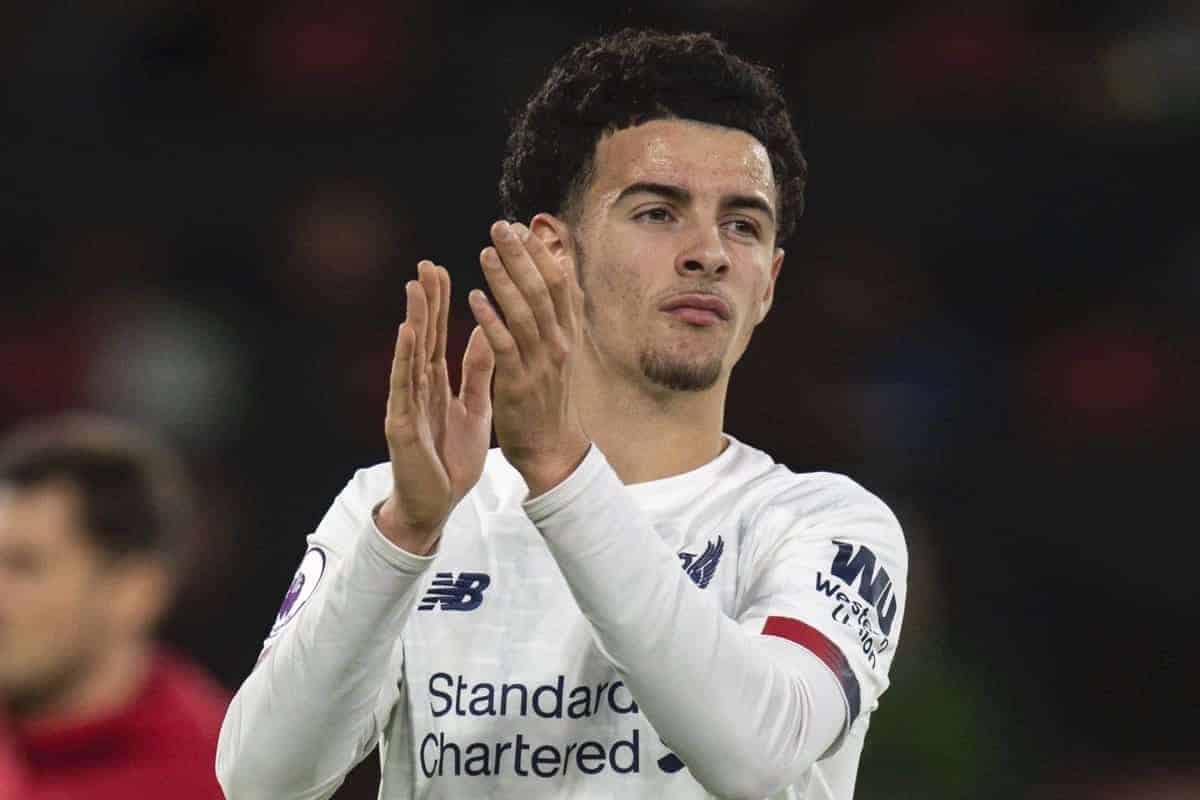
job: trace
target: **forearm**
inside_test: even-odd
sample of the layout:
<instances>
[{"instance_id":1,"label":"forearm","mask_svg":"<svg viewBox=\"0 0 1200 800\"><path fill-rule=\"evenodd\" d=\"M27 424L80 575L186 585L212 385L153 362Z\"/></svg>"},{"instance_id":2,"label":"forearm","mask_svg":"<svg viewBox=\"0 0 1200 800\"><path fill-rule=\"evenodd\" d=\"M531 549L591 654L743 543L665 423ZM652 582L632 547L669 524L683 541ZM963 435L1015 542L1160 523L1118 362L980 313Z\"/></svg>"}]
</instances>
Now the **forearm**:
<instances>
[{"instance_id":1,"label":"forearm","mask_svg":"<svg viewBox=\"0 0 1200 800\"><path fill-rule=\"evenodd\" d=\"M222 727L217 760L217 773L230 800L328 797L378 730L377 711L386 700L380 694L395 691L398 658L394 648L413 605L421 576L432 559L408 555L385 540L366 519L361 521L364 528L343 560L322 579L327 584L269 646L234 698Z\"/></svg>"},{"instance_id":2,"label":"forearm","mask_svg":"<svg viewBox=\"0 0 1200 800\"><path fill-rule=\"evenodd\" d=\"M526 504L527 513L542 532L581 609L592 624L599 645L625 680L651 724L702 784L717 796L761 797L794 780L822 754L844 719L835 679L815 657L790 642L771 640L746 630L722 612L714 594L697 589L681 568L677 556L665 545L606 463L594 451L564 485Z\"/></svg>"}]
</instances>

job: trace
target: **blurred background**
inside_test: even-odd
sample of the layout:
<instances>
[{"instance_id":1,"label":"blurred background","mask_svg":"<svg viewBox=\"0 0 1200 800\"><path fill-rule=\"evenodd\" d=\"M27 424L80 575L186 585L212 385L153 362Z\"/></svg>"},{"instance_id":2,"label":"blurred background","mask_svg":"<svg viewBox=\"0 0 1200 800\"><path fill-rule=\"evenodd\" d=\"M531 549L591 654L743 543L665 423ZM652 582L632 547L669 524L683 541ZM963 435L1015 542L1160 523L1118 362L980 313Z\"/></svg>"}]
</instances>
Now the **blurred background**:
<instances>
[{"instance_id":1,"label":"blurred background","mask_svg":"<svg viewBox=\"0 0 1200 800\"><path fill-rule=\"evenodd\" d=\"M1200 5L1176 1L1045 3L1019 0L827 3L769 0L650 0L636 6L529 4L355 0L269 4L247 0L54 1L0 6L0 264L0 435L30 417L77 407L115 413L164 432L183 450L204 486L207 539L188 588L164 634L233 689L249 671L311 530L355 468L385 459L382 419L393 336L417 260L432 257L455 275L455 351L470 330L465 292L482 284L476 258L493 218L507 123L555 59L580 38L629 24L716 32L744 55L773 67L790 98L812 171L807 212L788 249L776 307L737 372L726 430L793 467L847 472L893 505L912 550L908 616L892 676L863 755L857 798L1176 798L1200 796L1196 625L1200 586L1194 455L1200 439L1200 228L1194 196L1200 125ZM337 798L373 798L377 765L369 758Z\"/></svg>"}]
</instances>

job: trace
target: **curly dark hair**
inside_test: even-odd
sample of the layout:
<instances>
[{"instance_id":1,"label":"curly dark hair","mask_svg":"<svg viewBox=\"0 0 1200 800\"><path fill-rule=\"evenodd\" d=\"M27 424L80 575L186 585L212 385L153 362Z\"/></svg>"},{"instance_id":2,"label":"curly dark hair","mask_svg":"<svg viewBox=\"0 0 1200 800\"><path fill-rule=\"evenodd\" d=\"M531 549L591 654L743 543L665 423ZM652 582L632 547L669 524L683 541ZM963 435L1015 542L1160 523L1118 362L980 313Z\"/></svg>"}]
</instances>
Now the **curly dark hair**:
<instances>
[{"instance_id":1,"label":"curly dark hair","mask_svg":"<svg viewBox=\"0 0 1200 800\"><path fill-rule=\"evenodd\" d=\"M656 31L629 28L577 45L552 67L549 76L516 118L509 139L499 187L503 213L511 220L528 220L538 212L552 212L576 220L579 200L591 180L596 146L601 136L657 119L674 118L693 120L743 130L761 142L769 153L778 195L777 240L785 240L793 231L802 210L807 167L783 95L768 69L732 54L725 43L707 33L666 34Z\"/></svg>"}]
</instances>

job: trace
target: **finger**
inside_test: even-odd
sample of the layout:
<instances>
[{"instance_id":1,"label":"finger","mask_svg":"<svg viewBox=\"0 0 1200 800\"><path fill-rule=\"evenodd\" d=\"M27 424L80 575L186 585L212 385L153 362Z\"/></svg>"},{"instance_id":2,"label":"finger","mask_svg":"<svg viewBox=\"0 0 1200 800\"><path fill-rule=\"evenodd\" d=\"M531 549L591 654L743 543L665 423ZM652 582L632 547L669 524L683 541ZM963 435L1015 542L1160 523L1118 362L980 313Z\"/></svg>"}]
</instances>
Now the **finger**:
<instances>
[{"instance_id":1,"label":"finger","mask_svg":"<svg viewBox=\"0 0 1200 800\"><path fill-rule=\"evenodd\" d=\"M485 416L491 413L491 382L495 364L495 355L481 326L476 326L472 332L463 356L460 398L468 412L476 416Z\"/></svg>"},{"instance_id":2,"label":"finger","mask_svg":"<svg viewBox=\"0 0 1200 800\"><path fill-rule=\"evenodd\" d=\"M415 343L415 336L411 325L407 320L399 326L391 369L387 412L388 416L399 415L406 415L411 411L412 388L412 366Z\"/></svg>"},{"instance_id":3,"label":"finger","mask_svg":"<svg viewBox=\"0 0 1200 800\"><path fill-rule=\"evenodd\" d=\"M473 290L467 298L474 317L482 330L494 355L496 366L507 371L521 366L520 354L515 339L481 290Z\"/></svg>"},{"instance_id":4,"label":"finger","mask_svg":"<svg viewBox=\"0 0 1200 800\"><path fill-rule=\"evenodd\" d=\"M502 323L513 338L517 357L532 358L540 349L540 333L533 311L505 268L495 247L487 247L480 253L480 261L485 279L491 289L497 304L504 315ZM485 326L485 333L490 333L489 327ZM502 353L497 349L498 358ZM494 346L496 341L491 339Z\"/></svg>"},{"instance_id":5,"label":"finger","mask_svg":"<svg viewBox=\"0 0 1200 800\"><path fill-rule=\"evenodd\" d=\"M424 260L418 263L418 278L426 300L427 306L426 325L424 343L424 353L426 357L432 359L437 348L437 327L439 319L440 290L436 266L430 261Z\"/></svg>"},{"instance_id":6,"label":"finger","mask_svg":"<svg viewBox=\"0 0 1200 800\"><path fill-rule=\"evenodd\" d=\"M538 266L527 249L527 242L530 237L530 230L519 222L508 226L503 223L498 223L492 226L492 237L507 272L520 291L523 298L533 312L542 339L550 339L559 328L552 299Z\"/></svg>"},{"instance_id":7,"label":"finger","mask_svg":"<svg viewBox=\"0 0 1200 800\"><path fill-rule=\"evenodd\" d=\"M451 283L448 271L443 266L436 266L435 271L437 279L438 295L436 333L432 355L433 363L439 363L445 361L448 336L448 322L451 288Z\"/></svg>"},{"instance_id":8,"label":"finger","mask_svg":"<svg viewBox=\"0 0 1200 800\"><path fill-rule=\"evenodd\" d=\"M407 314L406 323L410 324L414 335L413 363L417 366L412 370L412 381L414 388L419 388L423 384L425 372L424 366L427 362L426 339L428 323L428 309L424 291L419 281L411 280L406 283L407 306Z\"/></svg>"},{"instance_id":9,"label":"finger","mask_svg":"<svg viewBox=\"0 0 1200 800\"><path fill-rule=\"evenodd\" d=\"M574 314L574 301L572 289L573 277L566 268L548 249L540 237L531 234L524 241L525 247L538 270L551 298L555 316L561 328L567 331L573 330Z\"/></svg>"}]
</instances>

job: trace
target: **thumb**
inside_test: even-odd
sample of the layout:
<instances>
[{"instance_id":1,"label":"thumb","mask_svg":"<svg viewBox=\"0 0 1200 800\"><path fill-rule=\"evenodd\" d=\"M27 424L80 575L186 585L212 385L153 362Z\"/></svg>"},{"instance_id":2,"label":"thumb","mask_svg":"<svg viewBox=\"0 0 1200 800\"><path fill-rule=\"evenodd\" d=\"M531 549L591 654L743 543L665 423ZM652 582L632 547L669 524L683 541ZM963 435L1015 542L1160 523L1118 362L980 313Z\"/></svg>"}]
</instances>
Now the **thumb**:
<instances>
[{"instance_id":1,"label":"thumb","mask_svg":"<svg viewBox=\"0 0 1200 800\"><path fill-rule=\"evenodd\" d=\"M472 332L463 356L462 375L460 398L469 413L476 416L485 416L491 413L491 381L495 365L495 355L481 327L476 325Z\"/></svg>"}]
</instances>

